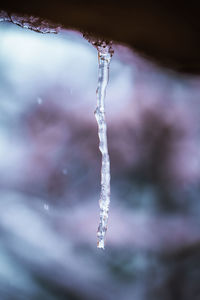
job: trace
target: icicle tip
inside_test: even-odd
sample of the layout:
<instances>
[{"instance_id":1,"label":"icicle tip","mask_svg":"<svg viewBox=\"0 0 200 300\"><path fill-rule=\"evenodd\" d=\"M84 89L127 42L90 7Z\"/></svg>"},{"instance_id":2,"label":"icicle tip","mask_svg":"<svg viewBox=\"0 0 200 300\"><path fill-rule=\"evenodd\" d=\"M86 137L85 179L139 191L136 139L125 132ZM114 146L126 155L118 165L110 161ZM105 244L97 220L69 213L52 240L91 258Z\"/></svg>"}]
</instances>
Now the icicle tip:
<instances>
[{"instance_id":1,"label":"icicle tip","mask_svg":"<svg viewBox=\"0 0 200 300\"><path fill-rule=\"evenodd\" d=\"M97 242L97 248L105 250L104 240L101 240Z\"/></svg>"}]
</instances>

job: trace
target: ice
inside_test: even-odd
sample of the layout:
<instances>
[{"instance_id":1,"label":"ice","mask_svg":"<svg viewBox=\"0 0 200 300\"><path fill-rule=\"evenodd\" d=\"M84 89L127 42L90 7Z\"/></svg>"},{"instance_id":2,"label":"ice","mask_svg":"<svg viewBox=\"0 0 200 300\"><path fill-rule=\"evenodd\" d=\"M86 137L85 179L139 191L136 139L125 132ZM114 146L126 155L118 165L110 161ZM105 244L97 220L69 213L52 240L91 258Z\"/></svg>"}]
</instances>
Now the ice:
<instances>
[{"instance_id":1,"label":"ice","mask_svg":"<svg viewBox=\"0 0 200 300\"><path fill-rule=\"evenodd\" d=\"M24 28L28 29L45 34L46 33L57 33L61 30L60 29L61 26L57 24L53 24L50 22L46 20L40 19L39 17L29 16L24 15L22 16L15 14L8 14L8 13L4 11L0 11L0 22L5 21L10 22Z\"/></svg>"},{"instance_id":2,"label":"ice","mask_svg":"<svg viewBox=\"0 0 200 300\"><path fill-rule=\"evenodd\" d=\"M105 237L107 229L108 219L109 206L110 202L110 162L108 150L107 139L107 128L105 114L105 102L106 90L108 82L109 76L109 67L111 59L113 54L113 50L110 42L102 41L94 42L93 40L92 44L97 48L98 52L99 71L98 72L98 85L96 93L97 95L97 106L95 111L95 115L97 122L98 126L99 146L100 151L102 155L101 178L101 190L99 203L100 209L100 220L97 233L97 247L104 249L105 245Z\"/></svg>"},{"instance_id":3,"label":"ice","mask_svg":"<svg viewBox=\"0 0 200 300\"><path fill-rule=\"evenodd\" d=\"M99 203L100 209L100 220L98 229L97 234L97 247L104 249L106 231L107 231L108 216L110 200L110 162L108 150L107 139L107 128L105 116L105 102L106 90L108 82L109 76L109 67L111 59L113 53L109 44L103 43L102 45L97 47L98 53L99 69L98 82L97 93L96 91L97 97L97 106L95 111L95 115L97 122L98 126L99 144L99 148L102 155L101 178L101 191Z\"/></svg>"},{"instance_id":4,"label":"ice","mask_svg":"<svg viewBox=\"0 0 200 300\"><path fill-rule=\"evenodd\" d=\"M98 128L99 144L99 148L102 156L101 175L101 189L99 202L100 210L100 219L98 228L97 233L97 247L103 249L105 248L105 237L107 229L108 221L108 216L110 201L110 162L108 150L107 135L107 127L105 115L105 105L106 89L108 84L109 76L109 68L112 57L114 53L112 46L112 41L108 41L100 38L96 38L87 33L83 33L83 36L97 49L98 53L98 84L96 93L97 97L97 106L95 111L95 115L97 122Z\"/></svg>"}]
</instances>

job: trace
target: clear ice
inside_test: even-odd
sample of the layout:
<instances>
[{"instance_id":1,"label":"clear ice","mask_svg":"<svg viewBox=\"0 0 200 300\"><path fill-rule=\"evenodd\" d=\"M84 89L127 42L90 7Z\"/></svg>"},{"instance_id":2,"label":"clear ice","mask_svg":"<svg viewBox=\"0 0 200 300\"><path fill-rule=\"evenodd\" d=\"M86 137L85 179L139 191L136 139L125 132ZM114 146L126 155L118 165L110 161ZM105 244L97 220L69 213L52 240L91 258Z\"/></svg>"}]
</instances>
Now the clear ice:
<instances>
[{"instance_id":1,"label":"clear ice","mask_svg":"<svg viewBox=\"0 0 200 300\"><path fill-rule=\"evenodd\" d=\"M100 151L102 155L101 176L101 190L99 203L100 209L100 220L97 233L97 247L104 249L105 243L105 237L107 229L108 219L109 206L110 202L110 162L108 150L107 139L107 128L105 116L105 102L106 90L108 82L109 76L109 67L113 52L111 45L111 43L102 42L96 45L98 52L98 60L99 64L98 79L98 85L96 93L97 95L97 106L95 111L95 115L97 122L98 126L99 146Z\"/></svg>"},{"instance_id":2,"label":"clear ice","mask_svg":"<svg viewBox=\"0 0 200 300\"><path fill-rule=\"evenodd\" d=\"M108 84L109 76L109 68L111 59L114 52L112 46L112 42L92 37L89 33L83 33L83 36L97 49L98 53L98 85L96 93L97 95L97 106L95 111L95 115L97 122L98 128L99 144L99 148L102 156L101 175L101 189L99 202L100 210L100 219L98 228L97 233L97 247L103 249L105 248L105 237L107 229L108 220L108 216L110 201L110 162L108 150L107 139L107 128L105 114L105 103L106 89Z\"/></svg>"}]
</instances>

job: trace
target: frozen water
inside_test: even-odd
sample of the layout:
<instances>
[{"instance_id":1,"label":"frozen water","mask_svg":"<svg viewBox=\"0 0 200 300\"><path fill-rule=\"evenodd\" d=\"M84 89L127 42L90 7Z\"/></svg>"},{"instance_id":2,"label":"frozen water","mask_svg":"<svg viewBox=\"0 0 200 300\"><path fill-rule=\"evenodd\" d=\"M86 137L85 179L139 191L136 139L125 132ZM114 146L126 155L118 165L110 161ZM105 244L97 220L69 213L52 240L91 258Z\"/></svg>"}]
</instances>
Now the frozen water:
<instances>
[{"instance_id":1,"label":"frozen water","mask_svg":"<svg viewBox=\"0 0 200 300\"><path fill-rule=\"evenodd\" d=\"M8 14L8 13L4 11L0 11L0 22L5 21L10 22L24 28L28 29L45 34L46 33L58 33L60 30L60 25L56 25L46 20L40 19L39 17L29 16L25 16L27 15L22 16L15 14Z\"/></svg>"},{"instance_id":2,"label":"frozen water","mask_svg":"<svg viewBox=\"0 0 200 300\"><path fill-rule=\"evenodd\" d=\"M110 162L108 150L107 139L107 128L105 114L105 102L106 90L109 78L109 68L111 59L114 52L112 46L112 42L92 37L87 32L82 35L97 49L98 53L98 84L96 93L97 95L97 106L95 111L95 115L97 122L98 126L99 146L100 151L102 155L101 176L101 188L99 204L100 208L100 220L97 233L97 247L104 249L105 247L105 237L107 229L108 220L108 216L110 201Z\"/></svg>"},{"instance_id":3,"label":"frozen water","mask_svg":"<svg viewBox=\"0 0 200 300\"><path fill-rule=\"evenodd\" d=\"M105 104L106 88L108 83L109 75L109 67L111 59L113 52L112 48L110 44L103 41L102 44L98 45L97 44L99 66L98 85L96 93L97 95L97 106L95 111L95 115L97 122L98 126L99 144L99 148L101 152L102 156L101 177L101 190L99 203L100 209L100 220L98 229L97 234L97 247L104 249L106 230L107 232L108 215L110 200L110 162L108 150L107 139L107 128L105 116Z\"/></svg>"}]
</instances>

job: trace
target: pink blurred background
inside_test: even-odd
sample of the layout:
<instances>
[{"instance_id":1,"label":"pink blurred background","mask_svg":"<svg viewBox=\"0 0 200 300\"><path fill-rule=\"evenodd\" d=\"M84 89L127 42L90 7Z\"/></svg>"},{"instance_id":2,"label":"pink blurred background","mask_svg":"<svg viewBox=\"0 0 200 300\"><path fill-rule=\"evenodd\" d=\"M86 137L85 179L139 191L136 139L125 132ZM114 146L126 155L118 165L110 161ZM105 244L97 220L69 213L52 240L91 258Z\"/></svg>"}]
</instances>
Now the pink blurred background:
<instances>
[{"instance_id":1,"label":"pink blurred background","mask_svg":"<svg viewBox=\"0 0 200 300\"><path fill-rule=\"evenodd\" d=\"M97 126L94 116L98 68L97 51L77 32L63 31L57 35L44 35L29 31L10 24L0 23L0 216L0 300L44 299L133 299L137 300L150 299L199 299L200 293L198 286L199 273L200 211L199 195L200 191L199 137L200 111L200 79L183 77L175 73L163 70L139 57L123 45L114 45L115 53L111 62L110 77L106 100L106 114L108 125L108 143L111 162L111 203L106 245L106 250L102 252L96 248L96 232L99 218L100 166L101 157L98 148Z\"/></svg>"}]
</instances>

